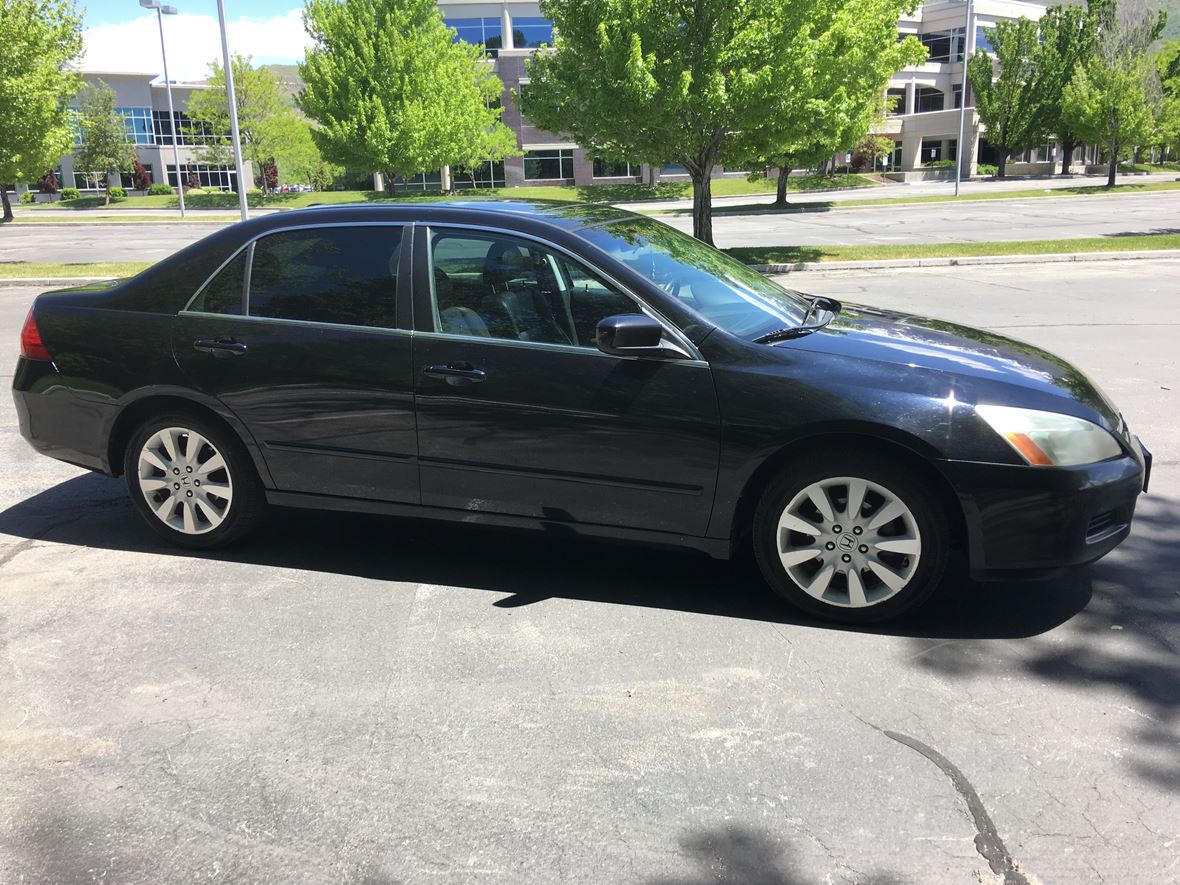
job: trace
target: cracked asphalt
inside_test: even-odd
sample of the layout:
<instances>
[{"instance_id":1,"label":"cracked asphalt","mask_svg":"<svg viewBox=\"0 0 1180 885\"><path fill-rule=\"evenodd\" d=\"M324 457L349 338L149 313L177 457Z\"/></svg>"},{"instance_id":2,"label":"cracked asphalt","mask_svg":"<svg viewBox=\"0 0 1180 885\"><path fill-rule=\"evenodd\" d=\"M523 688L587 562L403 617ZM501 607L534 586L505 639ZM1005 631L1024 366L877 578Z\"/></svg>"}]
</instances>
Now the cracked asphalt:
<instances>
[{"instance_id":1,"label":"cracked asphalt","mask_svg":"<svg viewBox=\"0 0 1180 885\"><path fill-rule=\"evenodd\" d=\"M1151 495L1142 498L1133 537L1101 563L1051 582L975 585L954 569L932 605L911 619L873 631L838 630L777 607L746 560L724 565L693 555L373 517L273 511L259 537L227 553L193 555L161 546L134 514L119 483L37 456L18 435L11 400L0 397L0 882L122 882L602 883L788 885L799 883L1161 883L1180 879L1180 438L1177 261L791 274L796 288L988 326L1045 345L1078 363L1110 393L1157 456ZM9 380L20 323L36 289L0 288L0 338L10 353L0 369Z\"/></svg>"}]
</instances>

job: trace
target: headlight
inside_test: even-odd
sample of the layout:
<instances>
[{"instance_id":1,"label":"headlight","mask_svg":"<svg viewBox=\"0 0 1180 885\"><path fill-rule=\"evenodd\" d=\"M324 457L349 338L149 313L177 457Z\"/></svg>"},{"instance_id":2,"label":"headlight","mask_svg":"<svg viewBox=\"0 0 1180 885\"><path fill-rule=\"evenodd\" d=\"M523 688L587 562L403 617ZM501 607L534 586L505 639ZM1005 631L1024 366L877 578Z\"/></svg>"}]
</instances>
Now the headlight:
<instances>
[{"instance_id":1,"label":"headlight","mask_svg":"<svg viewBox=\"0 0 1180 885\"><path fill-rule=\"evenodd\" d=\"M1119 456L1123 451L1114 436L1098 425L1076 417L1052 412L994 405L978 405L975 411L1031 465L1064 467L1088 464Z\"/></svg>"}]
</instances>

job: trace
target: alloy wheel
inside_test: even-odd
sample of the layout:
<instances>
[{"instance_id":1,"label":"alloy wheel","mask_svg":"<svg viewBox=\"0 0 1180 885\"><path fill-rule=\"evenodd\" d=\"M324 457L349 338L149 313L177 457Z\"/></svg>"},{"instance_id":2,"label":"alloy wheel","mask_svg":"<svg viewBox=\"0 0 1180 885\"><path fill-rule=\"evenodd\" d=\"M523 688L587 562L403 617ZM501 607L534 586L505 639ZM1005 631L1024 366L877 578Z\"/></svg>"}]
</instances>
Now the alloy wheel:
<instances>
[{"instance_id":1,"label":"alloy wheel","mask_svg":"<svg viewBox=\"0 0 1180 885\"><path fill-rule=\"evenodd\" d=\"M188 535L200 535L214 530L224 522L233 503L233 482L225 459L211 441L196 431L181 427L165 427L152 434L143 445L138 458L138 479L140 489L154 515L169 528Z\"/></svg>"},{"instance_id":2,"label":"alloy wheel","mask_svg":"<svg viewBox=\"0 0 1180 885\"><path fill-rule=\"evenodd\" d=\"M847 608L863 608L885 602L906 588L916 571L923 547L917 523L911 510L898 496L880 484L856 477L835 477L814 482L798 492L784 509L777 523L776 549L787 575L806 594L826 604Z\"/></svg>"}]
</instances>

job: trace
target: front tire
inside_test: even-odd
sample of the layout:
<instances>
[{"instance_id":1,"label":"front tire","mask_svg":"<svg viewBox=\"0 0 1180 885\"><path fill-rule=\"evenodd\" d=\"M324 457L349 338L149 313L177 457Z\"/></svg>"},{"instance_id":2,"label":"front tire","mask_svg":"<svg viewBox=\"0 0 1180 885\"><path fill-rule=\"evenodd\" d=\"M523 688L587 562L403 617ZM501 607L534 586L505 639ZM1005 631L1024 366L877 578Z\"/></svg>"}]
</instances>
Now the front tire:
<instances>
[{"instance_id":1,"label":"front tire","mask_svg":"<svg viewBox=\"0 0 1180 885\"><path fill-rule=\"evenodd\" d=\"M192 414L172 413L147 419L132 435L124 455L124 474L133 505L150 528L172 543L189 549L208 549L230 545L253 528L265 510L265 492L247 452L235 435L220 425Z\"/></svg>"},{"instance_id":2,"label":"front tire","mask_svg":"<svg viewBox=\"0 0 1180 885\"><path fill-rule=\"evenodd\" d=\"M890 458L846 452L808 456L796 462L768 486L757 507L753 527L755 555L761 571L775 593L793 605L820 618L851 624L866 624L894 618L926 601L943 575L948 555L947 517L938 499L911 470Z\"/></svg>"}]
</instances>

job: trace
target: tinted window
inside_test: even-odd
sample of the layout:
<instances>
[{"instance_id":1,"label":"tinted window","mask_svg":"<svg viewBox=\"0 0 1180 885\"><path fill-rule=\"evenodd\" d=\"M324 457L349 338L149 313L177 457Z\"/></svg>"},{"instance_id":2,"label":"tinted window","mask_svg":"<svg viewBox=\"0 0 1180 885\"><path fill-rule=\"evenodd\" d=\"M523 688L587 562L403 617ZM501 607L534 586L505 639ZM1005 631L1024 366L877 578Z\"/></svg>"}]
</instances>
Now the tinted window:
<instances>
[{"instance_id":1,"label":"tinted window","mask_svg":"<svg viewBox=\"0 0 1180 885\"><path fill-rule=\"evenodd\" d=\"M395 284L402 228L394 226L346 226L304 229L265 236L255 244L250 277L248 311L251 316L365 326L394 327Z\"/></svg>"},{"instance_id":2,"label":"tinted window","mask_svg":"<svg viewBox=\"0 0 1180 885\"><path fill-rule=\"evenodd\" d=\"M246 263L248 250L242 250L237 257L223 268L205 287L190 307L191 310L222 314L242 315Z\"/></svg>"},{"instance_id":3,"label":"tinted window","mask_svg":"<svg viewBox=\"0 0 1180 885\"><path fill-rule=\"evenodd\" d=\"M533 242L506 236L461 232L434 231L431 244L437 329L452 334L578 346L594 348L597 322L609 315L641 312L634 300L598 279L580 265Z\"/></svg>"}]
</instances>

